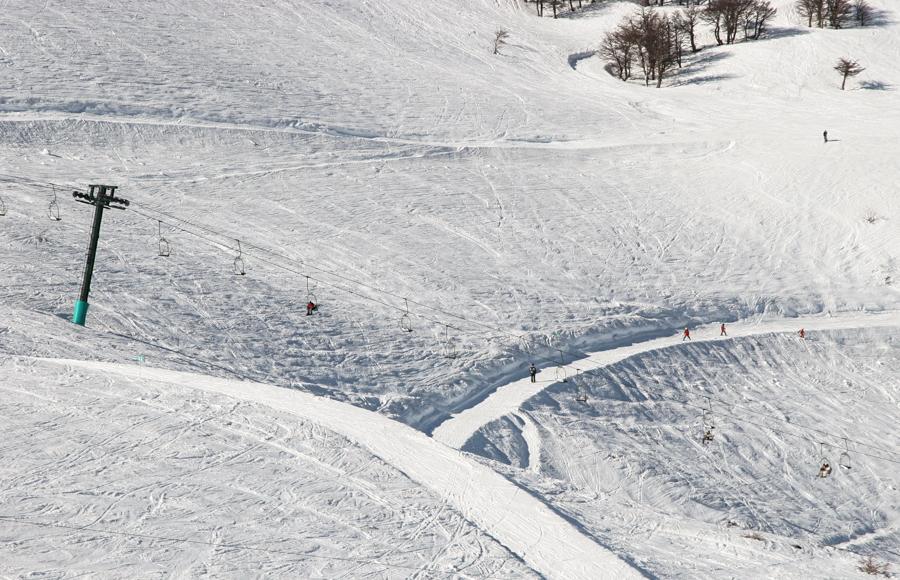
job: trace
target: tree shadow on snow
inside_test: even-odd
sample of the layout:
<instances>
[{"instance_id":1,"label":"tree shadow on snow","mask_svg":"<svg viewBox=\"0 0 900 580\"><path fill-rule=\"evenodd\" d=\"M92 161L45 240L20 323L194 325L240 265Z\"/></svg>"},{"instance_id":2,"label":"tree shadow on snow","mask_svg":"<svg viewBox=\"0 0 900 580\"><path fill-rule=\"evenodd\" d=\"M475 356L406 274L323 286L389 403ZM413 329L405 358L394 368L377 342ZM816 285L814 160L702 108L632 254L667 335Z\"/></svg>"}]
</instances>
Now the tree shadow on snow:
<instances>
[{"instance_id":1,"label":"tree shadow on snow","mask_svg":"<svg viewBox=\"0 0 900 580\"><path fill-rule=\"evenodd\" d=\"M616 2L598 2L591 4L586 3L590 0L583 0L583 4L581 8L577 8L573 11L568 10L568 6L565 6L566 11L559 14L559 19L567 19L590 18L598 16L602 12L607 11ZM545 7L545 18L548 13L552 16L552 12Z\"/></svg>"},{"instance_id":2,"label":"tree shadow on snow","mask_svg":"<svg viewBox=\"0 0 900 580\"><path fill-rule=\"evenodd\" d=\"M868 80L860 82L859 89L866 90L893 91L894 89L893 85L880 81Z\"/></svg>"},{"instance_id":3,"label":"tree shadow on snow","mask_svg":"<svg viewBox=\"0 0 900 580\"><path fill-rule=\"evenodd\" d=\"M764 34L758 40L747 40L742 42L757 42L795 37L807 35L811 33L811 29L804 27L773 27L766 29Z\"/></svg>"},{"instance_id":4,"label":"tree shadow on snow","mask_svg":"<svg viewBox=\"0 0 900 580\"><path fill-rule=\"evenodd\" d=\"M699 52L688 57L689 58L696 56L694 60L687 61L682 69L677 69L669 78L668 86L675 87L682 86L703 84L736 78L738 76L730 73L712 74L699 74L713 65L726 59L731 57L731 53L719 51L710 51L706 52Z\"/></svg>"}]
</instances>

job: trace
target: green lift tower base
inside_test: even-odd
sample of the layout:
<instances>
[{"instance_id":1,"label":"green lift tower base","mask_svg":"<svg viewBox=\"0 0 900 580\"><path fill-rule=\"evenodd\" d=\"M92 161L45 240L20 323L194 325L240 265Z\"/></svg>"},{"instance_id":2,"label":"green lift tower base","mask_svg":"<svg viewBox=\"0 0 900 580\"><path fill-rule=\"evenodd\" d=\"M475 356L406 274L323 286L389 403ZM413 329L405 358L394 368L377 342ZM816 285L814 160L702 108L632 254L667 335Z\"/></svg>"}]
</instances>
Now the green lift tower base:
<instances>
[{"instance_id":1,"label":"green lift tower base","mask_svg":"<svg viewBox=\"0 0 900 580\"><path fill-rule=\"evenodd\" d=\"M90 185L90 190L87 194L76 191L72 193L76 201L94 206L94 215L90 241L85 265L80 297L76 302L72 320L74 324L84 326L88 309L88 302L100 231L104 209L110 208L124 210L129 204L128 200L115 197L117 186L95 185Z\"/></svg>"}]
</instances>

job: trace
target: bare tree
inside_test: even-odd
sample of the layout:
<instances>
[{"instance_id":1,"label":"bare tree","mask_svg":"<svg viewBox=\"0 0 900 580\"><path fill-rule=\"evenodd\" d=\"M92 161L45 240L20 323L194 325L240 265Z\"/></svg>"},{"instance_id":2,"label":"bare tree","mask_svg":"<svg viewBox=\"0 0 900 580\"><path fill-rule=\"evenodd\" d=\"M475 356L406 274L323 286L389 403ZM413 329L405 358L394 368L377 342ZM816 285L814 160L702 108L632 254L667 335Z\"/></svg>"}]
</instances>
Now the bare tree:
<instances>
[{"instance_id":1,"label":"bare tree","mask_svg":"<svg viewBox=\"0 0 900 580\"><path fill-rule=\"evenodd\" d=\"M637 61L642 71L644 82L648 87L653 80L657 88L661 87L667 72L680 63L682 50L682 36L667 16L662 16L652 8L644 8L633 17L625 21L614 31L606 35L601 45L600 52L610 60L620 79L625 80L631 77L632 62Z\"/></svg>"},{"instance_id":2,"label":"bare tree","mask_svg":"<svg viewBox=\"0 0 900 580\"><path fill-rule=\"evenodd\" d=\"M701 14L701 19L708 24L713 27L713 31L714 37L718 45L724 44L721 34L723 17L723 13L719 4L714 2L716 0L710 0L710 2Z\"/></svg>"},{"instance_id":3,"label":"bare tree","mask_svg":"<svg viewBox=\"0 0 900 580\"><path fill-rule=\"evenodd\" d=\"M799 16L806 19L808 27L812 27L814 19L816 15L816 10L817 0L798 0L795 4L795 10Z\"/></svg>"},{"instance_id":4,"label":"bare tree","mask_svg":"<svg viewBox=\"0 0 900 580\"><path fill-rule=\"evenodd\" d=\"M826 0L797 0L795 4L795 9L800 16L807 19L807 23L809 27L813 27L813 20L818 28L823 28L826 21Z\"/></svg>"},{"instance_id":5,"label":"bare tree","mask_svg":"<svg viewBox=\"0 0 900 580\"><path fill-rule=\"evenodd\" d=\"M557 19L560 8L562 5L563 0L547 0L551 7L552 8L553 18Z\"/></svg>"},{"instance_id":6,"label":"bare tree","mask_svg":"<svg viewBox=\"0 0 900 580\"><path fill-rule=\"evenodd\" d=\"M502 28L496 30L494 35L493 50L493 54L496 55L500 54L500 48L506 45L506 41L510 35L508 31Z\"/></svg>"},{"instance_id":7,"label":"bare tree","mask_svg":"<svg viewBox=\"0 0 900 580\"><path fill-rule=\"evenodd\" d=\"M701 15L701 10L698 5L691 3L687 7L676 12L673 18L673 24L681 31L687 35L692 51L696 53L698 50L696 43L696 29L700 21Z\"/></svg>"},{"instance_id":8,"label":"bare tree","mask_svg":"<svg viewBox=\"0 0 900 580\"><path fill-rule=\"evenodd\" d=\"M777 13L777 9L771 5L770 0L757 0L748 11L745 17L744 33L745 39L750 38L754 40L758 39L764 34L767 24Z\"/></svg>"},{"instance_id":9,"label":"bare tree","mask_svg":"<svg viewBox=\"0 0 900 580\"><path fill-rule=\"evenodd\" d=\"M844 24L851 19L852 11L852 7L851 0L825 0L826 6L826 12L829 25L833 28L838 29L843 28Z\"/></svg>"},{"instance_id":10,"label":"bare tree","mask_svg":"<svg viewBox=\"0 0 900 580\"><path fill-rule=\"evenodd\" d=\"M842 81L841 90L845 90L846 81L848 77L852 77L857 75L864 71L865 69L859 65L858 61L852 61L845 58L840 58L837 65L833 68L842 75Z\"/></svg>"},{"instance_id":11,"label":"bare tree","mask_svg":"<svg viewBox=\"0 0 900 580\"><path fill-rule=\"evenodd\" d=\"M854 0L854 15L859 26L865 26L872 20L874 10L867 0Z\"/></svg>"},{"instance_id":12,"label":"bare tree","mask_svg":"<svg viewBox=\"0 0 900 580\"><path fill-rule=\"evenodd\" d=\"M755 4L755 0L709 0L702 17L708 23L713 26L714 37L719 45L734 43L738 32L747 20L747 15ZM724 41L721 33L724 32Z\"/></svg>"},{"instance_id":13,"label":"bare tree","mask_svg":"<svg viewBox=\"0 0 900 580\"><path fill-rule=\"evenodd\" d=\"M605 36L600 48L600 55L611 61L614 68L619 79L626 81L631 78L631 66L633 62L636 48L633 35L621 27Z\"/></svg>"}]
</instances>

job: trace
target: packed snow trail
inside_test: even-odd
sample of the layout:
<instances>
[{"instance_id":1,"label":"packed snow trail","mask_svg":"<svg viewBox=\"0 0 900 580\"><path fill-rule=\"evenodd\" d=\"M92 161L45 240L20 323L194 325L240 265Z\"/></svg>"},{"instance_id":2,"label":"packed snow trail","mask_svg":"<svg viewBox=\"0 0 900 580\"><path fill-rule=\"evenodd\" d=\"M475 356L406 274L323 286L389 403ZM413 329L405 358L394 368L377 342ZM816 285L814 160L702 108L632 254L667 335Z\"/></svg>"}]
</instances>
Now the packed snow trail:
<instances>
[{"instance_id":1,"label":"packed snow trail","mask_svg":"<svg viewBox=\"0 0 900 580\"><path fill-rule=\"evenodd\" d=\"M548 387L561 381L557 374L559 368L550 366L538 371L534 384L527 376L500 387L480 403L451 417L434 429L432 436L439 441L453 448L461 449L472 436L484 425L518 410L522 404ZM900 325L900 313L890 312L870 315L858 313L788 319L762 320L752 323L745 322L727 326L728 337L720 337L718 324L699 327L691 330L691 342L700 342L772 333L796 332L803 328L807 331ZM670 336L589 354L585 357L563 366L567 377L572 377L578 372L585 372L605 367L641 353L676 346L682 343L680 332L677 336Z\"/></svg>"},{"instance_id":2,"label":"packed snow trail","mask_svg":"<svg viewBox=\"0 0 900 580\"><path fill-rule=\"evenodd\" d=\"M481 529L519 556L528 565L547 578L622 579L643 577L640 573L608 550L589 538L543 503L493 470L405 425L378 414L343 403L299 391L258 383L229 380L181 372L103 362L47 359L67 366L111 373L133 378L156 380L220 394L272 407L321 425L362 445L375 455L441 496Z\"/></svg>"}]
</instances>

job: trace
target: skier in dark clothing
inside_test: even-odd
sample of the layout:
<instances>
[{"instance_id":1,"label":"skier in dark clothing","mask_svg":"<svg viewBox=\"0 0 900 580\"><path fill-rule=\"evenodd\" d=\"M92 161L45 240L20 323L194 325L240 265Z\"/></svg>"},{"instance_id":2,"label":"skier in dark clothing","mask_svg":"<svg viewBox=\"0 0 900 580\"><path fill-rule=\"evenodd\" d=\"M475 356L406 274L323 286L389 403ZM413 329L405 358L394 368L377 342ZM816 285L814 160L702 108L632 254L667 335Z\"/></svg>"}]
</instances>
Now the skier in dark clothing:
<instances>
[{"instance_id":1,"label":"skier in dark clothing","mask_svg":"<svg viewBox=\"0 0 900 580\"><path fill-rule=\"evenodd\" d=\"M533 363L531 363L529 369L530 378L532 383L536 383L536 376L537 370Z\"/></svg>"},{"instance_id":2,"label":"skier in dark clothing","mask_svg":"<svg viewBox=\"0 0 900 580\"><path fill-rule=\"evenodd\" d=\"M828 133L826 129L823 133L824 143L828 143Z\"/></svg>"},{"instance_id":3,"label":"skier in dark clothing","mask_svg":"<svg viewBox=\"0 0 900 580\"><path fill-rule=\"evenodd\" d=\"M726 331L726 327L725 323L722 323L720 329L720 336L728 336Z\"/></svg>"}]
</instances>

